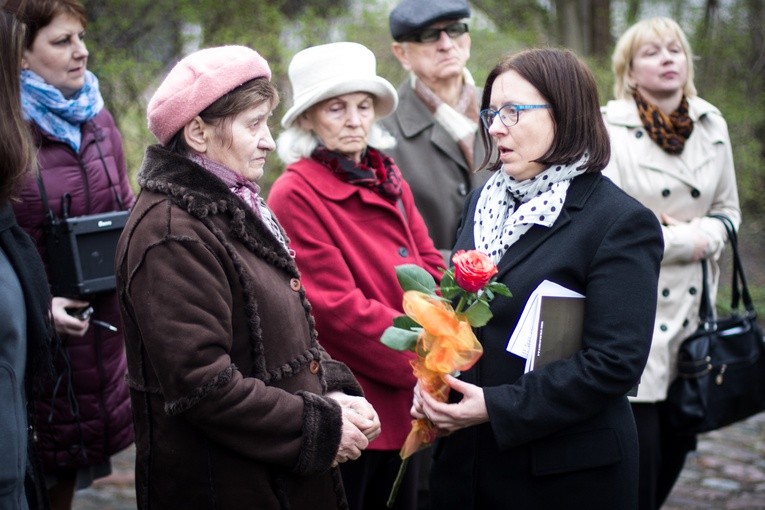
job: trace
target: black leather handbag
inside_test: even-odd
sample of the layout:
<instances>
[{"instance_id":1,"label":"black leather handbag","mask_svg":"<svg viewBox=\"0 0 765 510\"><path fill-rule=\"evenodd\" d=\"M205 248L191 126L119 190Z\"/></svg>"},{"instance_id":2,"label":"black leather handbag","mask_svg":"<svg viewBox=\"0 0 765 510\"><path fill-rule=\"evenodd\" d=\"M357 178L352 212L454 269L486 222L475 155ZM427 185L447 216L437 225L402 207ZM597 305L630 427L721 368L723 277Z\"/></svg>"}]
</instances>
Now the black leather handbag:
<instances>
[{"instance_id":1,"label":"black leather handbag","mask_svg":"<svg viewBox=\"0 0 765 510\"><path fill-rule=\"evenodd\" d=\"M681 343L678 359L678 375L669 388L665 411L670 424L680 433L695 434L714 430L751 416L765 409L765 345L762 330L759 326L740 259L735 228L727 217L715 215L725 226L733 253L733 266L731 296L731 316L723 318L714 319L707 279L707 264L702 260L703 274L703 294L700 312L701 324L696 332ZM740 313L738 309L740 301L745 306Z\"/></svg>"}]
</instances>

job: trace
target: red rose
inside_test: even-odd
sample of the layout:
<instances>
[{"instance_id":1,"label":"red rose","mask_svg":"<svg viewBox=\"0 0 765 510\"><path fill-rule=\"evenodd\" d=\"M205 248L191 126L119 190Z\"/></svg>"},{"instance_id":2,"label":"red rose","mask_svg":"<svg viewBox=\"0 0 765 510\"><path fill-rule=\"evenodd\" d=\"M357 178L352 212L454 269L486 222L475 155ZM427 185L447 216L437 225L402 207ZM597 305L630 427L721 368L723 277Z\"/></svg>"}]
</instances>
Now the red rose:
<instances>
[{"instance_id":1,"label":"red rose","mask_svg":"<svg viewBox=\"0 0 765 510\"><path fill-rule=\"evenodd\" d=\"M476 250L464 251L466 250L460 250L451 258L454 265L454 277L458 286L467 291L474 293L484 288L498 271L496 266L487 255Z\"/></svg>"}]
</instances>

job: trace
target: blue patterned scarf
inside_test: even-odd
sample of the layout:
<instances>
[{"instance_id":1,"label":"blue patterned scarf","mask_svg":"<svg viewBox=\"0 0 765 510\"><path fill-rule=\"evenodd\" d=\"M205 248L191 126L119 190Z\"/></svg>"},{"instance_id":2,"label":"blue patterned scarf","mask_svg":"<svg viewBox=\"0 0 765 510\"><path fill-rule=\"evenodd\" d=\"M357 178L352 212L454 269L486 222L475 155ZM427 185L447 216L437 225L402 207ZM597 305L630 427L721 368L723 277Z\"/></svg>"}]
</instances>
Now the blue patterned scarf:
<instances>
[{"instance_id":1,"label":"blue patterned scarf","mask_svg":"<svg viewBox=\"0 0 765 510\"><path fill-rule=\"evenodd\" d=\"M31 120L50 136L67 144L73 149L75 153L79 153L81 138L81 125L96 116L103 108L104 102L99 90L98 78L92 73L86 70L84 86L71 98L65 98L59 89L45 82L43 78L29 70L22 70L21 75L21 97L23 112L26 120Z\"/></svg>"}]
</instances>

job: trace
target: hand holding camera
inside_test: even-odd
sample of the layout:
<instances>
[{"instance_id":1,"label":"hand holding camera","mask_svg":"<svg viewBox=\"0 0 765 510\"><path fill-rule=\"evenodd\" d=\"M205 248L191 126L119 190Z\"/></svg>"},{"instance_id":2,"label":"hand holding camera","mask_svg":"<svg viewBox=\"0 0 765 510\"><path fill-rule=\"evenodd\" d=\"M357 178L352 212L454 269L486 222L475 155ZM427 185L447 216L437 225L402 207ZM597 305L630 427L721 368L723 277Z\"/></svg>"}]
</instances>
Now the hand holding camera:
<instances>
[{"instance_id":1,"label":"hand holding camera","mask_svg":"<svg viewBox=\"0 0 765 510\"><path fill-rule=\"evenodd\" d=\"M87 331L90 325L89 319L92 312L92 308L88 302L79 300L61 297L53 297L51 308L52 317L56 331L60 334L64 334L82 337Z\"/></svg>"},{"instance_id":2,"label":"hand holding camera","mask_svg":"<svg viewBox=\"0 0 765 510\"><path fill-rule=\"evenodd\" d=\"M91 318L94 311L93 307L86 301L79 300L61 297L54 297L52 303L52 313L55 329L60 334L66 334L76 336L83 336L87 331L91 324L114 332L119 331L115 326L104 321Z\"/></svg>"}]
</instances>

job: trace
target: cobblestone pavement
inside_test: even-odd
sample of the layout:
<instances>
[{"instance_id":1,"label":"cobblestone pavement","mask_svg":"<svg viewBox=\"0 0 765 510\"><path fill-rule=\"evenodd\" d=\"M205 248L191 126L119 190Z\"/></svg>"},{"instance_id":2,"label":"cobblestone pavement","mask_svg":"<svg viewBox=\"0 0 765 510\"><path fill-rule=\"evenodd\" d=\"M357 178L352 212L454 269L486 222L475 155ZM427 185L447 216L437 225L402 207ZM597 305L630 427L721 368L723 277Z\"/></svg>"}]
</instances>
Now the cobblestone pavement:
<instances>
[{"instance_id":1,"label":"cobblestone pavement","mask_svg":"<svg viewBox=\"0 0 765 510\"><path fill-rule=\"evenodd\" d=\"M746 510L765 509L765 412L746 420L717 431L711 432L700 437L698 449L689 456L680 478L663 510Z\"/></svg>"},{"instance_id":2,"label":"cobblestone pavement","mask_svg":"<svg viewBox=\"0 0 765 510\"><path fill-rule=\"evenodd\" d=\"M690 455L679 480L663 510L765 510L765 412L747 420L700 437L698 450ZM96 481L93 486L76 494L73 510L136 510L133 470L134 452L133 447L113 457L114 471L110 477Z\"/></svg>"}]
</instances>

